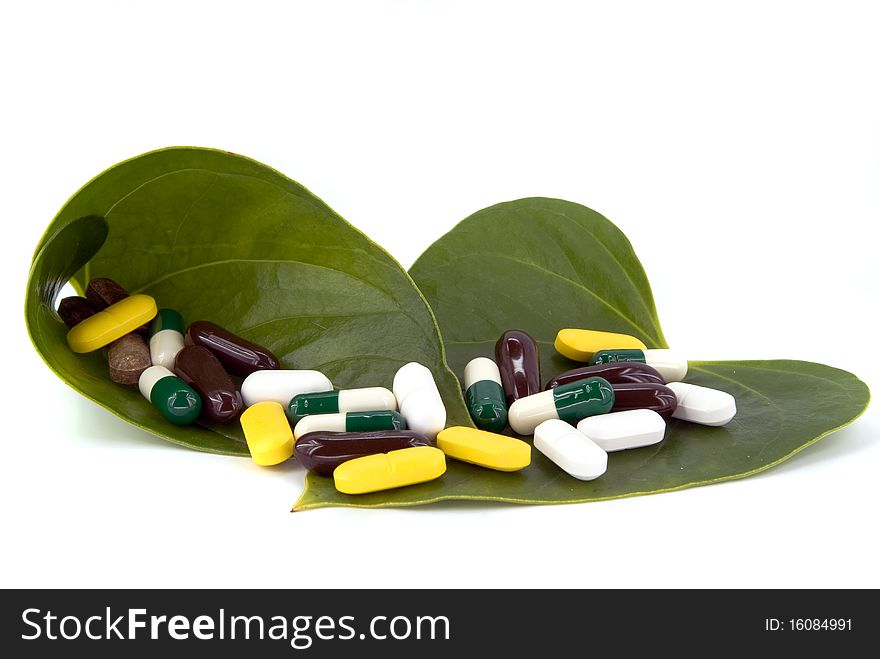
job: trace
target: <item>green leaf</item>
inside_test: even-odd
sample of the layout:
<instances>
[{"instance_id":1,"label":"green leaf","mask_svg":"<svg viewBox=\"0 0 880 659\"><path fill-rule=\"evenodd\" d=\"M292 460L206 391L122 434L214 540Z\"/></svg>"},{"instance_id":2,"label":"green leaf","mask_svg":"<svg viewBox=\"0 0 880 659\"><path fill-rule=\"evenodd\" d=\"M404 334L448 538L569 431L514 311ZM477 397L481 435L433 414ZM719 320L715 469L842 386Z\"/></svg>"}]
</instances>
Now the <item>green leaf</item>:
<instances>
[{"instance_id":1,"label":"green leaf","mask_svg":"<svg viewBox=\"0 0 880 659\"><path fill-rule=\"evenodd\" d=\"M167 423L135 389L111 383L104 354L77 355L70 351L65 340L67 329L52 309L59 290L69 279L80 291L90 277L113 277L129 291L153 294L159 305L178 309L187 321L209 319L272 350L287 368L319 368L340 388L390 384L395 370L408 361L420 361L431 368L448 403L451 422L469 423L457 381L445 364L442 346L429 306L398 263L306 189L263 164L228 152L196 148L170 148L135 157L100 174L72 197L49 226L34 257L26 294L26 322L32 341L44 361L71 387L129 422L163 438L201 451L248 456L239 424L179 427Z\"/></svg>"},{"instance_id":2,"label":"green leaf","mask_svg":"<svg viewBox=\"0 0 880 659\"><path fill-rule=\"evenodd\" d=\"M541 348L544 380L577 365L555 353L552 343L558 329L568 327L603 329L636 335L650 347L666 347L646 276L626 237L608 219L578 204L552 199L525 199L491 207L472 215L432 245L411 268L411 275L433 308L441 328L450 365L458 375L473 356L493 356L495 339L505 330L515 328L530 332ZM295 509L335 505L385 506L419 504L452 499L467 499L530 503L563 503L591 501L670 491L747 476L772 467L862 414L870 398L867 387L852 374L825 365L795 361L778 361L692 362L686 381L728 391L737 398L738 415L726 427L712 428L671 419L665 441L655 446L610 454L608 471L596 481L584 482L570 477L534 450L532 465L517 474L498 473L449 459L447 474L432 483L352 498L336 493L331 479L309 476L308 487Z\"/></svg>"}]
</instances>

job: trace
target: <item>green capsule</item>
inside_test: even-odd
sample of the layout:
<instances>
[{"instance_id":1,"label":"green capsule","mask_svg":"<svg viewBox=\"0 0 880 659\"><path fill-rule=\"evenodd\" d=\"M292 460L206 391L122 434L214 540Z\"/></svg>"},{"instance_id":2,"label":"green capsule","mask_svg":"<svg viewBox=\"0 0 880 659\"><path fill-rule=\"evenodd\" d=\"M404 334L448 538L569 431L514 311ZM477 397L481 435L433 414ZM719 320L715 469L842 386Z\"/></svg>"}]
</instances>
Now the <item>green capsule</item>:
<instances>
[{"instance_id":1,"label":"green capsule","mask_svg":"<svg viewBox=\"0 0 880 659\"><path fill-rule=\"evenodd\" d=\"M601 350L596 352L591 359L589 363L592 365L603 364L618 362L633 362L646 363L645 352L640 349L616 349L612 350Z\"/></svg>"},{"instance_id":2,"label":"green capsule","mask_svg":"<svg viewBox=\"0 0 880 659\"><path fill-rule=\"evenodd\" d=\"M167 308L159 309L150 326L150 335L151 337L164 330L173 330L183 335L185 329L183 319L180 313L173 309Z\"/></svg>"},{"instance_id":3,"label":"green capsule","mask_svg":"<svg viewBox=\"0 0 880 659\"><path fill-rule=\"evenodd\" d=\"M477 427L484 430L497 432L503 429L507 423L507 405L498 367L492 360L484 357L479 357L472 360L466 365L464 373L465 393L466 402L472 419Z\"/></svg>"},{"instance_id":4,"label":"green capsule","mask_svg":"<svg viewBox=\"0 0 880 659\"><path fill-rule=\"evenodd\" d=\"M304 416L316 414L328 414L342 412L366 412L376 410L397 410L397 401L392 392L386 388L380 387L363 388L337 391L327 391L299 394L292 398L287 408L287 414L292 424L297 424Z\"/></svg>"},{"instance_id":5,"label":"green capsule","mask_svg":"<svg viewBox=\"0 0 880 659\"><path fill-rule=\"evenodd\" d=\"M138 386L143 396L153 404L168 421L177 425L186 425L194 422L201 412L202 402L197 392L163 366L156 365L148 368L140 375Z\"/></svg>"},{"instance_id":6,"label":"green capsule","mask_svg":"<svg viewBox=\"0 0 880 659\"><path fill-rule=\"evenodd\" d=\"M605 379L598 377L592 377L586 379L559 386L552 390L554 403L559 419L567 422L574 423L586 417L609 412L613 406L615 398L614 391L610 383Z\"/></svg>"},{"instance_id":7,"label":"green capsule","mask_svg":"<svg viewBox=\"0 0 880 659\"><path fill-rule=\"evenodd\" d=\"M393 410L379 410L373 411L339 413L313 414L303 417L295 424L294 431L295 439L312 432L365 432L391 430L403 430L407 429L406 423L403 416L398 412Z\"/></svg>"}]
</instances>

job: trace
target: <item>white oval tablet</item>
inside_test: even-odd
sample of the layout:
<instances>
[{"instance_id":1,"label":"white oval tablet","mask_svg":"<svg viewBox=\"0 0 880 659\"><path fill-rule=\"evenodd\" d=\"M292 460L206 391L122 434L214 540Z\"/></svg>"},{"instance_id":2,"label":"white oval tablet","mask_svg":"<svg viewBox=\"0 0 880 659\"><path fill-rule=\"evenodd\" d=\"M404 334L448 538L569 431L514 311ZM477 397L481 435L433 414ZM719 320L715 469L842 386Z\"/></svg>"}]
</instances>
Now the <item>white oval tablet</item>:
<instances>
[{"instance_id":1,"label":"white oval tablet","mask_svg":"<svg viewBox=\"0 0 880 659\"><path fill-rule=\"evenodd\" d=\"M406 396L415 391L423 388L432 386L436 387L433 376L430 369L419 363L415 362L410 362L401 367L396 373L393 379L392 389L398 403L401 404Z\"/></svg>"},{"instance_id":2,"label":"white oval tablet","mask_svg":"<svg viewBox=\"0 0 880 659\"><path fill-rule=\"evenodd\" d=\"M550 419L538 425L534 433L534 446L548 458L573 477L582 480L592 480L602 475L607 470L607 453L588 437L560 419Z\"/></svg>"},{"instance_id":3,"label":"white oval tablet","mask_svg":"<svg viewBox=\"0 0 880 659\"><path fill-rule=\"evenodd\" d=\"M400 413L406 421L408 429L421 433L432 439L445 428L447 413L444 404L437 388L436 386L422 388L411 393L400 404Z\"/></svg>"},{"instance_id":4,"label":"white oval tablet","mask_svg":"<svg viewBox=\"0 0 880 659\"><path fill-rule=\"evenodd\" d=\"M676 394L678 404L672 416L679 419L710 426L722 426L729 422L736 414L736 405L735 398L727 392L692 384L680 382L671 382L666 385Z\"/></svg>"},{"instance_id":5,"label":"white oval tablet","mask_svg":"<svg viewBox=\"0 0 880 659\"><path fill-rule=\"evenodd\" d=\"M331 432L346 432L346 417L347 413L341 412L340 413L314 414L306 416L299 420L294 427L293 432L295 441L305 434L318 431Z\"/></svg>"},{"instance_id":6,"label":"white oval tablet","mask_svg":"<svg viewBox=\"0 0 880 659\"><path fill-rule=\"evenodd\" d=\"M241 386L241 393L244 404L248 407L259 402L274 401L286 408L292 398L297 394L320 392L332 390L332 385L329 379L321 372L314 370L260 370L252 373L245 378Z\"/></svg>"},{"instance_id":7,"label":"white oval tablet","mask_svg":"<svg viewBox=\"0 0 880 659\"><path fill-rule=\"evenodd\" d=\"M666 382L674 382L682 380L686 376L688 369L688 361L682 354L670 349L647 349L643 351L646 363L658 371Z\"/></svg>"},{"instance_id":8,"label":"white oval tablet","mask_svg":"<svg viewBox=\"0 0 880 659\"><path fill-rule=\"evenodd\" d=\"M577 423L577 430L588 437L606 452L618 451L652 445L661 442L665 434L666 424L662 416L653 410L643 409L636 409L588 417Z\"/></svg>"}]
</instances>

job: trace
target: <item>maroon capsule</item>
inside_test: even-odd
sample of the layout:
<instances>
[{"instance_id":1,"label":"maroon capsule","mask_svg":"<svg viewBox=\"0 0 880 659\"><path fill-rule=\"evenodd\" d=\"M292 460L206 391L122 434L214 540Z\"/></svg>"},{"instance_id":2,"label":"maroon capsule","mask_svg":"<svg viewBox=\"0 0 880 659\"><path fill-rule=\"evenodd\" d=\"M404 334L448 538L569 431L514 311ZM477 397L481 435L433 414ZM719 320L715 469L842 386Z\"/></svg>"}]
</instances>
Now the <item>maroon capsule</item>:
<instances>
[{"instance_id":1,"label":"maroon capsule","mask_svg":"<svg viewBox=\"0 0 880 659\"><path fill-rule=\"evenodd\" d=\"M318 474L326 476L332 475L334 469L344 462L359 457L419 446L430 446L434 443L421 433L407 430L377 431L356 433L319 431L305 434L295 442L295 456L305 468Z\"/></svg>"},{"instance_id":2,"label":"maroon capsule","mask_svg":"<svg viewBox=\"0 0 880 659\"><path fill-rule=\"evenodd\" d=\"M498 340L495 347L496 362L499 368L503 389L505 393L508 406L518 399L541 392L540 356L534 340L531 336L521 330L507 330Z\"/></svg>"},{"instance_id":3,"label":"maroon capsule","mask_svg":"<svg viewBox=\"0 0 880 659\"><path fill-rule=\"evenodd\" d=\"M197 391L202 400L202 414L212 421L219 423L228 423L235 419L241 411L243 406L241 395L218 359L208 350L201 346L186 346L177 354L175 362L175 374Z\"/></svg>"},{"instance_id":4,"label":"maroon capsule","mask_svg":"<svg viewBox=\"0 0 880 659\"><path fill-rule=\"evenodd\" d=\"M674 391L665 385L654 383L622 383L612 385L615 397L612 412L624 411L638 409L650 409L665 417L670 417L677 407L677 399Z\"/></svg>"},{"instance_id":5,"label":"maroon capsule","mask_svg":"<svg viewBox=\"0 0 880 659\"><path fill-rule=\"evenodd\" d=\"M71 328L75 326L87 318L95 314L97 311L89 301L84 297L76 296L70 296L62 299L59 304L58 309L58 315L67 326Z\"/></svg>"},{"instance_id":6,"label":"maroon capsule","mask_svg":"<svg viewBox=\"0 0 880 659\"><path fill-rule=\"evenodd\" d=\"M213 322L202 320L191 324L187 330L184 341L188 345L198 345L210 350L220 361L229 373L244 377L256 371L277 369L281 366L278 358L267 349L244 339L226 330Z\"/></svg>"},{"instance_id":7,"label":"maroon capsule","mask_svg":"<svg viewBox=\"0 0 880 659\"><path fill-rule=\"evenodd\" d=\"M641 382L648 383L665 384L664 380L658 371L649 365L637 362L616 362L576 368L565 372L553 377L546 385L545 390L590 377L601 377L613 385L627 383L637 383Z\"/></svg>"}]
</instances>

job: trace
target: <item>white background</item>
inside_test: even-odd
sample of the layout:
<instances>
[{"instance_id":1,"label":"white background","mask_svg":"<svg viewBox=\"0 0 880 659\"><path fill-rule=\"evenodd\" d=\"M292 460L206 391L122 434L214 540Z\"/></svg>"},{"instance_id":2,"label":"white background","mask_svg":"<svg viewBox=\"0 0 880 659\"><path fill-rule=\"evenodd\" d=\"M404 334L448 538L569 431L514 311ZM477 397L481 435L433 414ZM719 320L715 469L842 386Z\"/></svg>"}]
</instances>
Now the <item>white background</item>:
<instances>
[{"instance_id":1,"label":"white background","mask_svg":"<svg viewBox=\"0 0 880 659\"><path fill-rule=\"evenodd\" d=\"M315 2L16 3L0 15L3 256L4 444L0 460L0 586L70 586L409 586L880 586L877 521L880 417L875 403L859 421L769 472L750 479L675 493L594 504L541 507L446 505L404 510L329 509L290 514L304 475L294 463L269 471L239 459L189 452L137 430L68 389L41 362L24 333L22 303L30 257L42 231L72 192L107 166L150 149L181 144L219 147L257 158L303 183L409 267L423 249L471 212L500 201L532 195L557 196L589 205L614 220L632 240L651 281L667 339L693 358L793 358L825 362L853 371L876 391L880 385L877 222L880 209L880 18L871 3L737 2L721 10L705 3Z\"/></svg>"}]
</instances>

